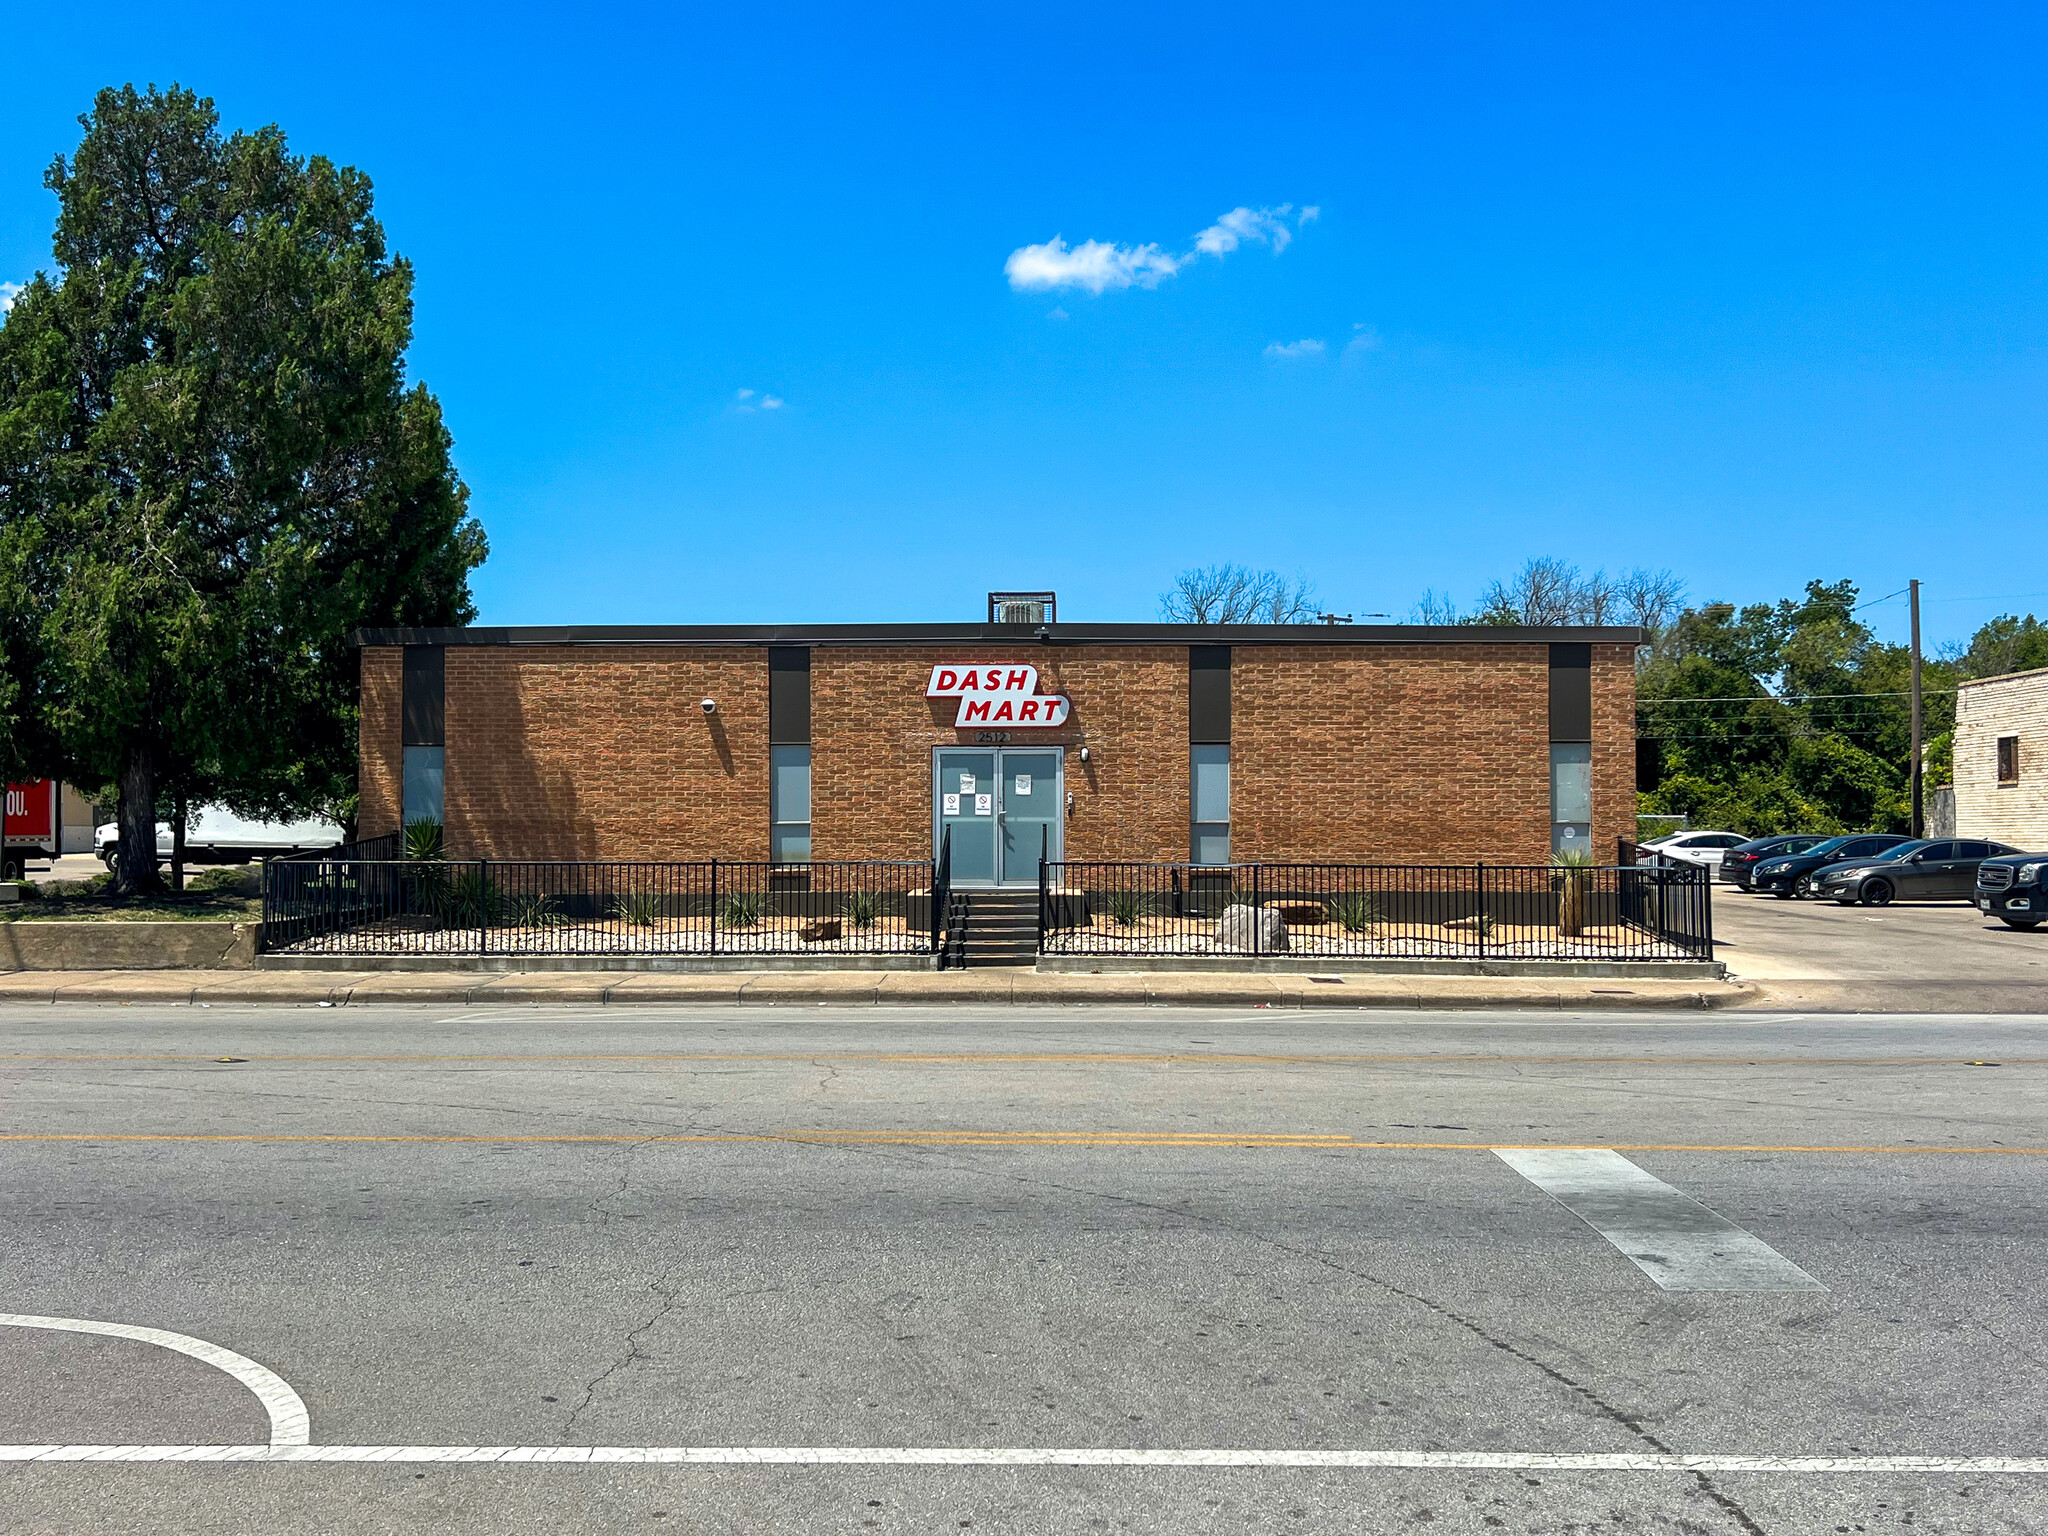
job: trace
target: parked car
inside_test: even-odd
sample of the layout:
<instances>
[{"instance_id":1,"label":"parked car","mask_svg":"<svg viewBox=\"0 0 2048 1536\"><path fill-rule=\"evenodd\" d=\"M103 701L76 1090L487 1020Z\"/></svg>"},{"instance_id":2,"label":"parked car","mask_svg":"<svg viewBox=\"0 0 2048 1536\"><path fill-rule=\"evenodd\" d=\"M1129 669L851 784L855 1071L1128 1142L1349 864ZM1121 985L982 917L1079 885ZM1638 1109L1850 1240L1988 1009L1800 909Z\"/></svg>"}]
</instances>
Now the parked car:
<instances>
[{"instance_id":1,"label":"parked car","mask_svg":"<svg viewBox=\"0 0 2048 1536\"><path fill-rule=\"evenodd\" d=\"M244 819L223 808L210 806L188 812L185 845L185 862L192 864L246 863L253 859L336 846L344 840L341 827L319 817L290 822L263 822ZM109 823L95 829L95 853L111 870L118 859L119 824ZM167 863L172 853L172 831L168 822L156 823L157 858Z\"/></svg>"},{"instance_id":2,"label":"parked car","mask_svg":"<svg viewBox=\"0 0 2048 1536\"><path fill-rule=\"evenodd\" d=\"M1996 916L2009 927L2029 931L2048 918L2048 854L2033 853L1996 856L1978 865L1974 894L1976 905L1982 911Z\"/></svg>"},{"instance_id":3,"label":"parked car","mask_svg":"<svg viewBox=\"0 0 2048 1536\"><path fill-rule=\"evenodd\" d=\"M1745 890L1751 889L1751 877L1758 864L1771 857L1793 855L1807 851L1827 839L1824 834L1801 834L1797 835L1775 835L1752 840L1727 850L1722 856L1719 868L1719 879Z\"/></svg>"},{"instance_id":4,"label":"parked car","mask_svg":"<svg viewBox=\"0 0 2048 1536\"><path fill-rule=\"evenodd\" d=\"M1719 831L1686 831L1661 838L1649 844L1638 845L1638 864L1685 864L1709 869L1717 868L1724 852L1747 841L1743 834Z\"/></svg>"},{"instance_id":5,"label":"parked car","mask_svg":"<svg viewBox=\"0 0 2048 1536\"><path fill-rule=\"evenodd\" d=\"M1816 871L1828 864L1853 860L1866 860L1912 840L1902 834L1855 834L1825 840L1796 855L1770 857L1755 866L1751 877L1753 888L1781 899L1788 899L1809 894L1811 878Z\"/></svg>"},{"instance_id":6,"label":"parked car","mask_svg":"<svg viewBox=\"0 0 2048 1536\"><path fill-rule=\"evenodd\" d=\"M1846 905L1885 906L1895 899L1921 900L1972 899L1979 865L1988 857L2017 851L2006 845L1979 840L1942 840L1908 841L1868 860L1851 860L1828 865L1811 877L1814 893Z\"/></svg>"}]
</instances>

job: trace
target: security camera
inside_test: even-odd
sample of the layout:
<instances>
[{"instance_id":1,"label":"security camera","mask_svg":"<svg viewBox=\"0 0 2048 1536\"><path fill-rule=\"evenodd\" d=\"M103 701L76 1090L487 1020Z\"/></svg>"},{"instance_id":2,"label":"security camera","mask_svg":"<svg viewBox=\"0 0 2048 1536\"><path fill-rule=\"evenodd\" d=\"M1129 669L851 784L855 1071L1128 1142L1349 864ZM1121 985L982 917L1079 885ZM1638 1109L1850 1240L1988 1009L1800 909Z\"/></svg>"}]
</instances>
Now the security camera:
<instances>
[{"instance_id":1,"label":"security camera","mask_svg":"<svg viewBox=\"0 0 2048 1536\"><path fill-rule=\"evenodd\" d=\"M718 707L715 699L707 697L700 701L700 707L705 714L709 715L715 713Z\"/></svg>"}]
</instances>

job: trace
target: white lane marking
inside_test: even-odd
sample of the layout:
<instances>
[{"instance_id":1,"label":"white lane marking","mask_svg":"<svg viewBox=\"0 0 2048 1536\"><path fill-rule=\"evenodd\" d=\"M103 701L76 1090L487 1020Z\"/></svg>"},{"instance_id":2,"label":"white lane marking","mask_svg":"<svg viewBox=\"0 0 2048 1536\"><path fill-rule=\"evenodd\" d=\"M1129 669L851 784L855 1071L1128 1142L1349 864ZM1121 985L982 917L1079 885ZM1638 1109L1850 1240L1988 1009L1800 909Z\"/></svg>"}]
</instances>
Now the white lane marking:
<instances>
[{"instance_id":1,"label":"white lane marking","mask_svg":"<svg viewBox=\"0 0 2048 1536\"><path fill-rule=\"evenodd\" d=\"M1826 1287L1760 1239L1611 1150L1582 1148L1495 1148L1496 1155L1583 1220L1666 1290L1742 1292L1826 1291Z\"/></svg>"},{"instance_id":2,"label":"white lane marking","mask_svg":"<svg viewBox=\"0 0 2048 1536\"><path fill-rule=\"evenodd\" d=\"M2048 1457L1904 1455L1802 1456L1707 1454L1225 1449L886 1447L440 1446L308 1445L268 1446L172 1446L0 1445L0 1462L51 1464L83 1461L330 1464L341 1463L414 1463L518 1465L870 1465L972 1467L1294 1468L1352 1470L1495 1470L1571 1472L1763 1474L2048 1474Z\"/></svg>"},{"instance_id":3,"label":"white lane marking","mask_svg":"<svg viewBox=\"0 0 2048 1536\"><path fill-rule=\"evenodd\" d=\"M304 1447L309 1439L309 1411L295 1390L274 1372L241 1354L201 1339L161 1329L70 1318L0 1313L0 1326L32 1328L109 1336L146 1342L180 1353L228 1373L257 1396L269 1418L271 1448Z\"/></svg>"}]
</instances>

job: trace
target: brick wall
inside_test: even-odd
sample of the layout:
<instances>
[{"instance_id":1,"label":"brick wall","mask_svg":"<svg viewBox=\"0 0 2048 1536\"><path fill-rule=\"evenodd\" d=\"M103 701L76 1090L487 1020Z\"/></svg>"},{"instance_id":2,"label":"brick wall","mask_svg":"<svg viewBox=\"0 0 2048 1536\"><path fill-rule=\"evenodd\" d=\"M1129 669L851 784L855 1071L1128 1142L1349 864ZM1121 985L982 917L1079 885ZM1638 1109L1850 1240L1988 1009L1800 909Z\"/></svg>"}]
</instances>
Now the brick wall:
<instances>
[{"instance_id":1,"label":"brick wall","mask_svg":"<svg viewBox=\"0 0 2048 1536\"><path fill-rule=\"evenodd\" d=\"M1954 749L1954 816L1956 836L1992 838L2028 850L2048 848L2048 669L1962 685L1958 691ZM2018 782L1999 783L1996 754L1999 736L2018 736Z\"/></svg>"},{"instance_id":2,"label":"brick wall","mask_svg":"<svg viewBox=\"0 0 2048 1536\"><path fill-rule=\"evenodd\" d=\"M768 851L767 676L765 651L761 647L451 646L446 651L446 844L451 857L617 859L766 859ZM708 717L699 706L706 696L720 707Z\"/></svg>"},{"instance_id":3,"label":"brick wall","mask_svg":"<svg viewBox=\"0 0 2048 1536\"><path fill-rule=\"evenodd\" d=\"M403 764L402 745L403 648L397 647L365 647L360 654L358 836L378 837L400 829Z\"/></svg>"},{"instance_id":4,"label":"brick wall","mask_svg":"<svg viewBox=\"0 0 2048 1536\"><path fill-rule=\"evenodd\" d=\"M1592 852L1596 862L1609 863L1616 859L1619 839L1636 839L1636 677L1634 647L1626 645L1596 645L1592 647L1591 683L1593 714L1593 815Z\"/></svg>"},{"instance_id":5,"label":"brick wall","mask_svg":"<svg viewBox=\"0 0 2048 1536\"><path fill-rule=\"evenodd\" d=\"M766 859L768 850L767 658L763 646L450 646L446 653L446 840L452 857ZM1548 658L1544 645L1459 644L1355 647L1237 647L1233 653L1232 846L1237 859L1328 859L1385 862L1545 861L1549 855ZM932 748L975 741L952 724L957 700L925 700L922 689L934 664L1028 663L1039 667L1041 691L1067 693L1074 708L1060 729L1012 732L1012 746L1063 745L1074 812L1065 824L1069 858L1183 861L1188 855L1187 648L1179 645L1008 647L817 646L812 655L813 851L817 859L929 858ZM1633 826L1633 662L1628 646L1598 646L1593 653L1595 847L1604 859ZM369 836L398 824L401 651L378 647L363 654L362 829ZM708 695L720 704L709 718L698 705Z\"/></svg>"},{"instance_id":6,"label":"brick wall","mask_svg":"<svg viewBox=\"0 0 2048 1536\"><path fill-rule=\"evenodd\" d=\"M1232 665L1231 854L1239 861L1468 862L1530 858L1548 848L1548 652L1541 646L1376 646L1349 652L1320 647L1237 647Z\"/></svg>"}]
</instances>

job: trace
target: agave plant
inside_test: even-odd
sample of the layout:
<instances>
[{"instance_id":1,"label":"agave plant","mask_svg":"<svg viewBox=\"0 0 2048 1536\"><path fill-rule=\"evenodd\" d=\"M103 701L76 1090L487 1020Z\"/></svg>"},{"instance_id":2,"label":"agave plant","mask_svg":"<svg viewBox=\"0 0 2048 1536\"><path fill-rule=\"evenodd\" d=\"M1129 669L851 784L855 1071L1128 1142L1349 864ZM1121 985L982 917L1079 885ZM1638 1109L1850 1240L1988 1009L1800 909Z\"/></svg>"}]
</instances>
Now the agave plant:
<instances>
[{"instance_id":1,"label":"agave plant","mask_svg":"<svg viewBox=\"0 0 2048 1536\"><path fill-rule=\"evenodd\" d=\"M504 911L507 926L531 929L547 929L560 926L568 921L559 897L551 893L523 892L512 896L506 901Z\"/></svg>"},{"instance_id":2,"label":"agave plant","mask_svg":"<svg viewBox=\"0 0 2048 1536\"><path fill-rule=\"evenodd\" d=\"M651 927L657 925L663 914L663 900L658 894L648 891L626 893L616 896L610 904L609 911L614 918L630 926Z\"/></svg>"},{"instance_id":3,"label":"agave plant","mask_svg":"<svg viewBox=\"0 0 2048 1536\"><path fill-rule=\"evenodd\" d=\"M480 869L458 867L439 899L439 915L452 926L488 926L498 921L503 905L502 892ZM432 866L447 872L448 865Z\"/></svg>"},{"instance_id":4,"label":"agave plant","mask_svg":"<svg viewBox=\"0 0 2048 1536\"><path fill-rule=\"evenodd\" d=\"M447 918L451 891L449 868L442 860L442 824L426 818L419 818L405 824L402 842L403 863L401 873L407 911L438 919Z\"/></svg>"},{"instance_id":5,"label":"agave plant","mask_svg":"<svg viewBox=\"0 0 2048 1536\"><path fill-rule=\"evenodd\" d=\"M878 895L872 891L857 890L846 893L841 904L841 914L852 927L865 929L874 926L880 913L880 900Z\"/></svg>"},{"instance_id":6,"label":"agave plant","mask_svg":"<svg viewBox=\"0 0 2048 1536\"><path fill-rule=\"evenodd\" d=\"M1102 899L1104 909L1117 926L1132 927L1147 914L1147 899L1141 891L1125 888L1119 888L1104 892Z\"/></svg>"},{"instance_id":7,"label":"agave plant","mask_svg":"<svg viewBox=\"0 0 2048 1536\"><path fill-rule=\"evenodd\" d=\"M736 929L752 928L759 924L765 913L764 902L759 895L749 892L735 892L723 898L719 911L719 920L723 926Z\"/></svg>"},{"instance_id":8,"label":"agave plant","mask_svg":"<svg viewBox=\"0 0 2048 1536\"><path fill-rule=\"evenodd\" d=\"M1370 930L1381 918L1377 900L1358 892L1344 892L1333 897L1325 904L1329 919L1347 933L1362 933Z\"/></svg>"}]
</instances>

